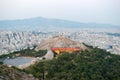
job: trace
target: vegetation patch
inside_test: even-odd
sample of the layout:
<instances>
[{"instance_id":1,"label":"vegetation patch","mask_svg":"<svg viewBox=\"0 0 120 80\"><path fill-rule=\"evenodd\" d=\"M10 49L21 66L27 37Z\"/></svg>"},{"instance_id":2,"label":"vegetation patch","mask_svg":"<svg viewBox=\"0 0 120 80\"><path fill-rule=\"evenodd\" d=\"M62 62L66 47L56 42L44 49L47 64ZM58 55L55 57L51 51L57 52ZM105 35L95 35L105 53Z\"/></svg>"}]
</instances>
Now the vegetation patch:
<instances>
[{"instance_id":1,"label":"vegetation patch","mask_svg":"<svg viewBox=\"0 0 120 80\"><path fill-rule=\"evenodd\" d=\"M7 58L7 57L11 58L20 57L18 56L31 57L40 57L44 56L47 52L47 50L43 50L35 51L34 49L30 49L29 47L26 49L25 49L18 51L13 52L13 53L1 55L0 57L1 59L3 58Z\"/></svg>"},{"instance_id":2,"label":"vegetation patch","mask_svg":"<svg viewBox=\"0 0 120 80\"><path fill-rule=\"evenodd\" d=\"M89 51L77 52L72 54L68 54L64 53L58 56L57 59L55 58L51 60L43 61L41 61L37 63L34 65L32 65L24 70L24 71L28 73L33 74L33 76L39 78L41 80L120 80L120 55L115 55L105 51L105 50L100 49L96 48L92 49L94 50Z\"/></svg>"}]
</instances>

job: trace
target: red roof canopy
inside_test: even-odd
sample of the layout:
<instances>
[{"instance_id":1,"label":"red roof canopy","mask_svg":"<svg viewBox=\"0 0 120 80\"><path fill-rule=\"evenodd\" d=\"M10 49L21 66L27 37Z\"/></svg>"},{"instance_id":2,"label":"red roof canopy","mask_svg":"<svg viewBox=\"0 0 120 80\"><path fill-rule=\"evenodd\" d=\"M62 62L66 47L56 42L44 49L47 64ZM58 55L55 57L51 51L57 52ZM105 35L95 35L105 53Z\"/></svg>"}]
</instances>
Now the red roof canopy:
<instances>
[{"instance_id":1,"label":"red roof canopy","mask_svg":"<svg viewBox=\"0 0 120 80\"><path fill-rule=\"evenodd\" d=\"M82 49L80 48L61 48L56 47L52 48L53 52L55 50L63 50L76 51L80 51Z\"/></svg>"}]
</instances>

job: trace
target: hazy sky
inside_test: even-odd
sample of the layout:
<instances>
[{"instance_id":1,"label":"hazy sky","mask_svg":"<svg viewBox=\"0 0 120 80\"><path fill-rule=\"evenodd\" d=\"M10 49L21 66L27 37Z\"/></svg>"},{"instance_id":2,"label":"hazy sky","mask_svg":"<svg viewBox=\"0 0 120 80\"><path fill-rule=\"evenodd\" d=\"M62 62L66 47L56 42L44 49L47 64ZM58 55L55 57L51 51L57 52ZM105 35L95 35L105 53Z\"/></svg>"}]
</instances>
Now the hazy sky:
<instances>
[{"instance_id":1,"label":"hazy sky","mask_svg":"<svg viewBox=\"0 0 120 80\"><path fill-rule=\"evenodd\" d=\"M120 25L120 0L0 0L0 20L11 19L17 19L28 18L41 16L42 17L50 18L54 18L70 20L75 21L84 22L88 23L88 22L105 23L109 23L117 25Z\"/></svg>"}]
</instances>

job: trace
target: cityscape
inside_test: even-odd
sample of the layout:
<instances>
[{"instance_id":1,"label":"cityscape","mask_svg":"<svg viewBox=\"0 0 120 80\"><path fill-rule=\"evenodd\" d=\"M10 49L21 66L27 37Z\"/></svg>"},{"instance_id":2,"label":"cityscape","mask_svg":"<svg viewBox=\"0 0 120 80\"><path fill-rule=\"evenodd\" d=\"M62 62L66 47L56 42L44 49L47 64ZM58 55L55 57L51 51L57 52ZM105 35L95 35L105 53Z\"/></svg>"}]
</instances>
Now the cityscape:
<instances>
[{"instance_id":1,"label":"cityscape","mask_svg":"<svg viewBox=\"0 0 120 80\"><path fill-rule=\"evenodd\" d=\"M29 47L30 47L32 50L33 46L37 46L41 41L47 39L51 37L58 36L62 35L65 36L70 39L78 42L82 42L88 45L90 45L94 47L96 47L107 50L107 51L112 53L113 54L120 54L120 33L116 33L104 32L98 32L86 30L81 30L74 32L75 31L62 32L64 31L58 32L60 31L56 32L58 31L54 32L56 31L49 32L37 31L0 31L0 55L4 54L8 54L13 52L15 51L19 51L23 49L25 49Z\"/></svg>"}]
</instances>

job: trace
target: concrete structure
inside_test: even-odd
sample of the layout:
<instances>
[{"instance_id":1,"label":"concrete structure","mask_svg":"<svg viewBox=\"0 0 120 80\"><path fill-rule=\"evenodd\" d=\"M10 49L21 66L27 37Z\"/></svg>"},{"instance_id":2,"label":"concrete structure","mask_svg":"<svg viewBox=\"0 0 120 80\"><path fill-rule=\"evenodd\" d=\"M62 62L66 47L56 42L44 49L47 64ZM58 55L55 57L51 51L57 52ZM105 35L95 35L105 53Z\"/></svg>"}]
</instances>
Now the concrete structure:
<instances>
[{"instance_id":1,"label":"concrete structure","mask_svg":"<svg viewBox=\"0 0 120 80\"><path fill-rule=\"evenodd\" d=\"M55 47L50 49L52 50L52 51L58 55L63 52L67 52L70 53L78 51L81 51L83 49L79 48L74 48L68 47L70 48L66 48L62 47L64 48Z\"/></svg>"}]
</instances>

